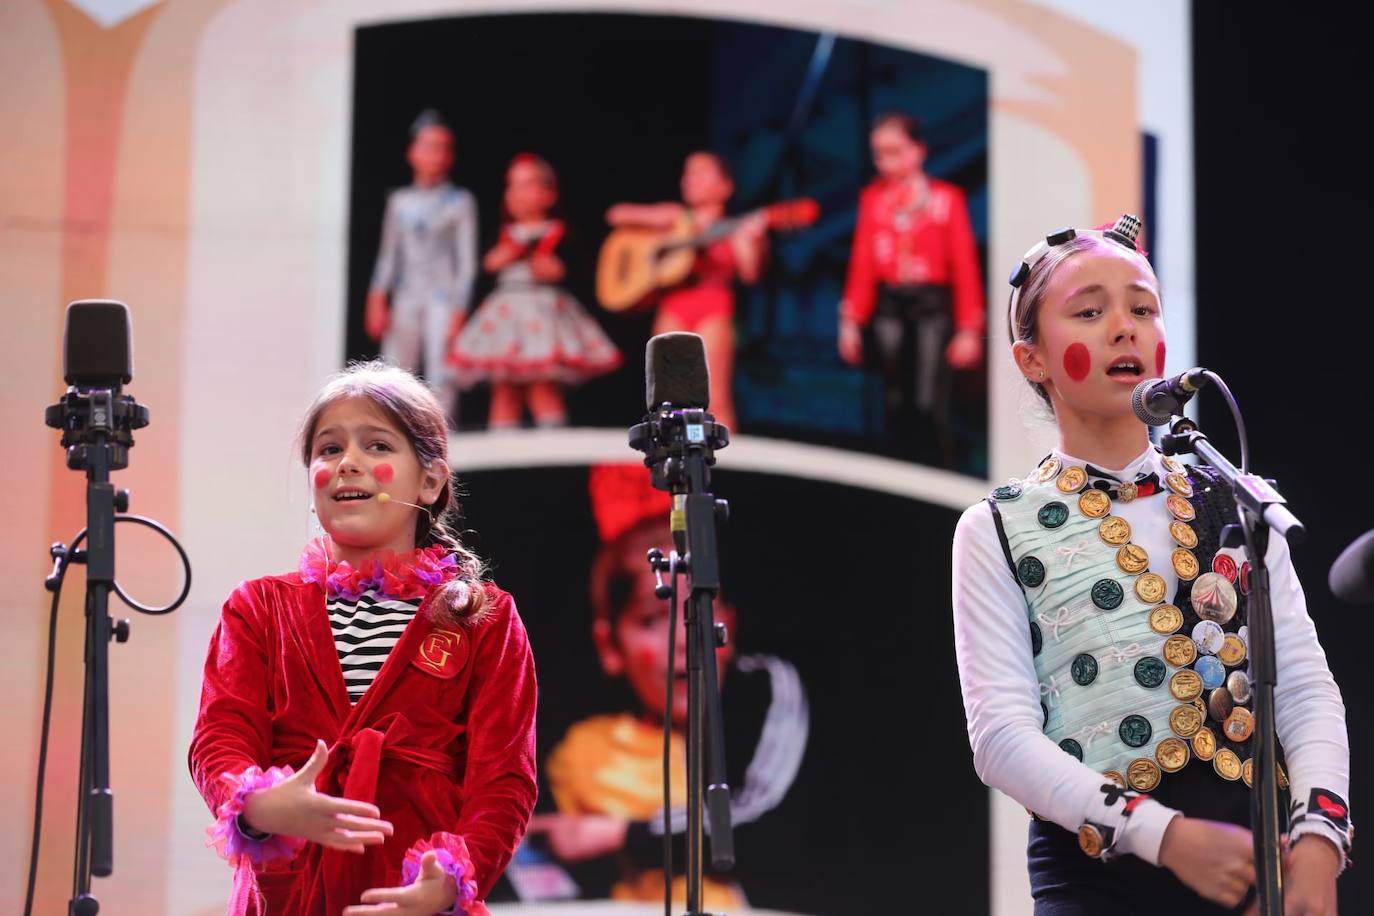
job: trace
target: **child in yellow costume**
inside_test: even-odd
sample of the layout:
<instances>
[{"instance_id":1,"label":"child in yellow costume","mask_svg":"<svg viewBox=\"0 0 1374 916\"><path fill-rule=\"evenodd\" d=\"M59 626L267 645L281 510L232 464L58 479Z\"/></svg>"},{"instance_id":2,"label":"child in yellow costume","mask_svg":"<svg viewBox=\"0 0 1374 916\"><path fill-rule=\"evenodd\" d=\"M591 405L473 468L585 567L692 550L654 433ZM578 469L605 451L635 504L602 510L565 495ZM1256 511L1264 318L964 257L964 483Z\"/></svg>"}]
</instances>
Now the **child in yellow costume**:
<instances>
[{"instance_id":1,"label":"child in yellow costume","mask_svg":"<svg viewBox=\"0 0 1374 916\"><path fill-rule=\"evenodd\" d=\"M662 775L663 721L670 714L673 727L670 764L671 827L681 833L685 820L686 784L684 731L687 718L685 635L680 615L674 671L677 682L672 710L665 709L665 684L668 672L668 606L654 595L654 579L644 558L649 548L670 549L667 495L647 488L647 472L640 466L594 468L591 482L593 502L604 543L591 570L592 635L602 669L608 677L625 679L639 702L636 711L594 715L572 725L544 763L544 771L558 812L535 816L530 833L543 833L554 856L569 864L615 855L620 873L609 894L615 900L660 901L664 893L661 860L663 790ZM809 717L799 677L792 665L770 656L736 656L733 644L736 616L733 606L718 600L715 615L732 633L732 643L718 650L717 661L722 683L730 670L768 672L772 702L751 764L732 794L732 813L739 823L751 820L775 806L790 786L805 748ZM736 911L747 905L742 888L728 874L707 874L702 901L706 909ZM674 877L674 899L685 899L685 880L681 874ZM768 772L756 765L765 744L770 750Z\"/></svg>"}]
</instances>

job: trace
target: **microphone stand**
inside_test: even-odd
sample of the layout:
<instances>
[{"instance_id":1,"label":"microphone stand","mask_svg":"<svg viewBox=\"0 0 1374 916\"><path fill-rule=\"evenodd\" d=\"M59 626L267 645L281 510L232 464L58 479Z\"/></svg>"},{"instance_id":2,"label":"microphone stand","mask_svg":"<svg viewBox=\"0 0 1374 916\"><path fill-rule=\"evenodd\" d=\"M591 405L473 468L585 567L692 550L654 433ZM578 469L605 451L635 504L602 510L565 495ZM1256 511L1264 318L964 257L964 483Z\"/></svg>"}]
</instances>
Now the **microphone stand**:
<instances>
[{"instance_id":1,"label":"microphone stand","mask_svg":"<svg viewBox=\"0 0 1374 916\"><path fill-rule=\"evenodd\" d=\"M51 550L57 564L83 563L87 565L85 675L73 893L68 910L69 916L94 916L99 910L98 900L90 893L92 876L107 877L112 873L113 801L109 778L108 653L110 639L125 643L130 632L127 619L115 624L108 613L108 598L115 585L114 531L115 513L128 510L128 492L114 487L109 478L110 471L128 467L128 449L133 443L131 430L148 425L148 410L129 396L118 394L118 385L112 389L68 390L62 401L46 409L46 425L63 429L62 445L67 450L67 467L87 472L87 548L77 551L56 543ZM51 590L60 584L60 577L49 577L48 585Z\"/></svg>"},{"instance_id":2,"label":"microphone stand","mask_svg":"<svg viewBox=\"0 0 1374 916\"><path fill-rule=\"evenodd\" d=\"M725 626L714 621L714 600L720 585L716 524L728 519L728 504L709 493L709 469L715 462L713 450L728 445L728 430L700 408L675 409L667 403L629 431L630 446L646 453L654 487L672 492L671 528L676 549L670 561L651 551L650 564L656 573L687 574L689 587L684 619L687 635L688 703L687 759L686 890L687 916L712 916L701 909L704 877L702 852L703 812L709 819L712 866L723 871L734 867L729 785L726 780L723 723L715 649L726 644ZM665 833L672 835L671 812L664 811Z\"/></svg>"},{"instance_id":3,"label":"microphone stand","mask_svg":"<svg viewBox=\"0 0 1374 916\"><path fill-rule=\"evenodd\" d=\"M1255 726L1254 735L1255 784L1251 799L1252 820L1260 826L1253 836L1259 916L1282 916L1282 851L1280 847L1280 812L1276 768L1277 747L1274 718L1274 692L1276 681L1276 664L1269 576L1264 560L1271 531L1277 531L1291 543L1301 541L1306 533L1300 521L1284 506L1285 500L1270 481L1238 469L1217 450L1189 418L1176 415L1170 420L1170 432L1162 436L1161 447L1165 455L1192 453L1219 473L1229 486L1236 503L1250 569L1250 586L1248 619L1250 667L1255 699Z\"/></svg>"}]
</instances>

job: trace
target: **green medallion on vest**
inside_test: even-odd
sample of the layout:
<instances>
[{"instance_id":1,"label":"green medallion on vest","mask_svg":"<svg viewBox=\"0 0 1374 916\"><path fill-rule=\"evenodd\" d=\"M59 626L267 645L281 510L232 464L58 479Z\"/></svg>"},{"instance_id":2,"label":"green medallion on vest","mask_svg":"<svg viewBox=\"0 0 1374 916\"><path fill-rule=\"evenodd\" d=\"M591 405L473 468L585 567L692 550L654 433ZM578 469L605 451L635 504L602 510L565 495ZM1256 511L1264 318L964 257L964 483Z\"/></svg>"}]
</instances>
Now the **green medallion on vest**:
<instances>
[{"instance_id":1,"label":"green medallion on vest","mask_svg":"<svg viewBox=\"0 0 1374 916\"><path fill-rule=\"evenodd\" d=\"M1149 720L1140 715L1132 714L1122 719L1118 729L1119 735L1123 743L1132 748L1140 748L1149 741L1153 730Z\"/></svg>"},{"instance_id":2,"label":"green medallion on vest","mask_svg":"<svg viewBox=\"0 0 1374 916\"><path fill-rule=\"evenodd\" d=\"M1069 517L1068 507L1062 502L1056 501L1045 504L1038 510L1037 517L1039 524L1049 529L1056 529L1063 525Z\"/></svg>"},{"instance_id":3,"label":"green medallion on vest","mask_svg":"<svg viewBox=\"0 0 1374 916\"><path fill-rule=\"evenodd\" d=\"M1039 587L1045 580L1045 568L1042 562L1034 556L1028 556L1022 558L1017 565L1017 575L1022 584L1029 589Z\"/></svg>"},{"instance_id":4,"label":"green medallion on vest","mask_svg":"<svg viewBox=\"0 0 1374 916\"><path fill-rule=\"evenodd\" d=\"M1098 663L1092 655L1083 653L1076 656L1071 663L1071 675L1075 683L1081 686L1086 686L1096 679L1098 672Z\"/></svg>"},{"instance_id":5,"label":"green medallion on vest","mask_svg":"<svg viewBox=\"0 0 1374 916\"><path fill-rule=\"evenodd\" d=\"M1148 688L1156 688L1162 684L1166 675L1166 668L1164 662L1160 659L1152 656L1148 656L1137 660L1134 669L1134 675L1137 682L1142 686Z\"/></svg>"},{"instance_id":6,"label":"green medallion on vest","mask_svg":"<svg viewBox=\"0 0 1374 916\"><path fill-rule=\"evenodd\" d=\"M1095 582L1091 589L1091 599L1096 606L1103 610L1114 610L1122 604L1124 597L1124 590L1116 580L1104 578Z\"/></svg>"}]
</instances>

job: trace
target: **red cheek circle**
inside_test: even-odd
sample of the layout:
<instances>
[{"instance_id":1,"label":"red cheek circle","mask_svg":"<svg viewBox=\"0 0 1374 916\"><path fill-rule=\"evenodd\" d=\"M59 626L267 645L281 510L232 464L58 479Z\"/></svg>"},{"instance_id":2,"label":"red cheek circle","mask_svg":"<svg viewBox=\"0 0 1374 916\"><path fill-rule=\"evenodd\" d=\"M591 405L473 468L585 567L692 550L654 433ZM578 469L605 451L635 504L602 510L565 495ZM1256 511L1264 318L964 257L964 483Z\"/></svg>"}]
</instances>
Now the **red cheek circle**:
<instances>
[{"instance_id":1,"label":"red cheek circle","mask_svg":"<svg viewBox=\"0 0 1374 916\"><path fill-rule=\"evenodd\" d=\"M638 649L634 654L635 662L638 667L642 669L651 669L656 665L657 657L654 649Z\"/></svg>"},{"instance_id":2,"label":"red cheek circle","mask_svg":"<svg viewBox=\"0 0 1374 916\"><path fill-rule=\"evenodd\" d=\"M325 468L321 468L315 472L314 479L314 485L316 489L324 489L329 483L333 476L333 472Z\"/></svg>"},{"instance_id":3,"label":"red cheek circle","mask_svg":"<svg viewBox=\"0 0 1374 916\"><path fill-rule=\"evenodd\" d=\"M394 469L389 463L381 462L374 466L372 473L374 477L379 483L384 484L391 482L394 477Z\"/></svg>"},{"instance_id":4,"label":"red cheek circle","mask_svg":"<svg viewBox=\"0 0 1374 916\"><path fill-rule=\"evenodd\" d=\"M1091 366L1091 358L1087 347L1082 343L1073 343L1065 351L1063 357L1063 368L1070 379L1076 382L1082 382L1088 377Z\"/></svg>"},{"instance_id":5,"label":"red cheek circle","mask_svg":"<svg viewBox=\"0 0 1374 916\"><path fill-rule=\"evenodd\" d=\"M1166 342L1160 341L1157 345L1155 356L1155 376L1162 376L1166 360Z\"/></svg>"}]
</instances>

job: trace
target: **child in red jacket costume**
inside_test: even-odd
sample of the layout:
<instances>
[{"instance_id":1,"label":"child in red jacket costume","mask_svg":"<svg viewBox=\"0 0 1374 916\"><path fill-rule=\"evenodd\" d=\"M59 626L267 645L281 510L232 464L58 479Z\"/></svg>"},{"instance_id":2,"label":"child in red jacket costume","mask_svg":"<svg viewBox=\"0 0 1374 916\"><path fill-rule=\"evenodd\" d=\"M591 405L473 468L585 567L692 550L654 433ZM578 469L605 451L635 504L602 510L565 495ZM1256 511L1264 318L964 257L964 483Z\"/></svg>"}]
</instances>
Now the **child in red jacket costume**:
<instances>
[{"instance_id":1,"label":"child in red jacket costume","mask_svg":"<svg viewBox=\"0 0 1374 916\"><path fill-rule=\"evenodd\" d=\"M917 118L889 112L878 117L869 137L878 176L861 193L847 281L839 311L838 346L842 359L855 366L862 364L866 345L882 369L885 383L885 445L893 454L950 467L955 460L947 413L952 371L972 370L982 365L985 307L977 250L963 190L927 175L924 169L927 147ZM862 329L871 328L871 340L865 344Z\"/></svg>"},{"instance_id":2,"label":"child in red jacket costume","mask_svg":"<svg viewBox=\"0 0 1374 916\"><path fill-rule=\"evenodd\" d=\"M236 871L229 913L316 916L487 912L481 900L496 881L525 832L536 794L534 757L535 673L526 634L510 595L482 580L482 565L443 524L452 501L445 417L432 392L403 370L373 362L348 369L324 388L306 415L300 444L314 490L314 508L327 535L307 545L297 572L244 582L229 597L209 647L199 712L189 753L192 777L219 820L209 834Z\"/></svg>"}]
</instances>

